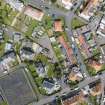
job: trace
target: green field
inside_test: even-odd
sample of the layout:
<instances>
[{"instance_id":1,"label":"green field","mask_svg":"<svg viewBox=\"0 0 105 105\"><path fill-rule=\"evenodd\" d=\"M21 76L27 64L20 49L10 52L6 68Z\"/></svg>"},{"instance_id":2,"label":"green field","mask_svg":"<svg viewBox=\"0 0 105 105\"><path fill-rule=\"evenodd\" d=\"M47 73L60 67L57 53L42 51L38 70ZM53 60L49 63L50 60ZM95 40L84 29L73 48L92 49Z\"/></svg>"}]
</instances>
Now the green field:
<instances>
[{"instance_id":1,"label":"green field","mask_svg":"<svg viewBox=\"0 0 105 105\"><path fill-rule=\"evenodd\" d=\"M81 27L81 26L85 25L85 23L79 19L78 18L74 18L71 23L72 29L75 29Z\"/></svg>"},{"instance_id":2,"label":"green field","mask_svg":"<svg viewBox=\"0 0 105 105\"><path fill-rule=\"evenodd\" d=\"M12 9L8 3L7 5L4 1L0 1L1 6L0 7L0 23L8 25L11 25L12 22L16 15L17 15L18 11Z\"/></svg>"}]
</instances>

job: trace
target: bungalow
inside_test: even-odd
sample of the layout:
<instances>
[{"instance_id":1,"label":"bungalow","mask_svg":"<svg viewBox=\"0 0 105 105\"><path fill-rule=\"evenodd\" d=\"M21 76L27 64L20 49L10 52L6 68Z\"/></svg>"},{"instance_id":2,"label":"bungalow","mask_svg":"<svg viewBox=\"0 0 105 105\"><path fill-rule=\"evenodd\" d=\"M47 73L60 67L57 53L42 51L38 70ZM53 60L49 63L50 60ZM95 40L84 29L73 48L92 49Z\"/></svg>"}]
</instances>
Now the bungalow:
<instances>
[{"instance_id":1,"label":"bungalow","mask_svg":"<svg viewBox=\"0 0 105 105\"><path fill-rule=\"evenodd\" d=\"M43 11L38 9L31 6L26 6L24 11L24 15L25 14L36 20L41 21L44 15Z\"/></svg>"},{"instance_id":2,"label":"bungalow","mask_svg":"<svg viewBox=\"0 0 105 105\"><path fill-rule=\"evenodd\" d=\"M54 21L54 31L57 32L62 32L63 30L62 25L62 21L59 19L58 19Z\"/></svg>"},{"instance_id":3,"label":"bungalow","mask_svg":"<svg viewBox=\"0 0 105 105\"><path fill-rule=\"evenodd\" d=\"M56 82L54 80L45 78L45 80L43 82L43 89L45 89L46 93L49 95L55 92L56 91L60 90L61 86Z\"/></svg>"},{"instance_id":4,"label":"bungalow","mask_svg":"<svg viewBox=\"0 0 105 105\"><path fill-rule=\"evenodd\" d=\"M81 49L86 53L87 57L91 57L91 54L89 50L89 45L87 44L83 35L79 35L79 37L78 38Z\"/></svg>"}]
</instances>

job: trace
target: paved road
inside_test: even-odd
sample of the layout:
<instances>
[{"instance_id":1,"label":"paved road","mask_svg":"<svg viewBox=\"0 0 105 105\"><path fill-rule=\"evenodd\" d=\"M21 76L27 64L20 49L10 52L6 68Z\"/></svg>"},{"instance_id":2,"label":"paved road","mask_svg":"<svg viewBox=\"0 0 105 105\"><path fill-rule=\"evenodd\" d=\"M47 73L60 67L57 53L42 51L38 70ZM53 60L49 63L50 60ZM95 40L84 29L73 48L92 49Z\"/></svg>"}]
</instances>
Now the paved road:
<instances>
[{"instance_id":1,"label":"paved road","mask_svg":"<svg viewBox=\"0 0 105 105\"><path fill-rule=\"evenodd\" d=\"M69 93L75 90L70 90L70 88L66 88L64 89L60 92L46 98L41 99L41 100L34 104L37 105L42 105L46 103L48 103L52 101L57 97L55 96L62 96L62 93L66 92L64 93ZM81 89L85 86L86 86L94 81L98 80L100 77L97 78L93 77L88 79L87 79L83 81L78 85L79 87L79 89Z\"/></svg>"},{"instance_id":2,"label":"paved road","mask_svg":"<svg viewBox=\"0 0 105 105\"><path fill-rule=\"evenodd\" d=\"M43 3L41 0L30 0L29 3L29 4L33 5L33 6L41 9L46 13L52 16L54 14L56 16L61 16L65 18L66 26L68 27L66 31L67 34L70 41L71 42L72 42L76 49L75 52L76 56L77 54L77 59L80 65L81 63L81 66L80 66L83 73L85 72L87 75L87 77L89 77L88 72L87 74L86 68L84 64L79 51L75 42L72 41L71 37L73 34L71 28L71 22L75 14L74 13L74 12L79 5L81 4L82 0L78 0L81 2L78 2L77 7L76 5L74 9L72 13L72 11L68 11L66 12L61 10L53 5L50 5L46 2ZM63 92L69 93L71 91L69 87L65 87L67 88L63 88L61 92L58 93L48 97L48 98L41 99L38 103L34 104L37 105L42 105L47 102L51 102L55 97L57 95L61 96ZM90 80L86 80L83 82L81 82L81 86L84 86L84 83L87 83L88 85L88 81L91 82Z\"/></svg>"}]
</instances>

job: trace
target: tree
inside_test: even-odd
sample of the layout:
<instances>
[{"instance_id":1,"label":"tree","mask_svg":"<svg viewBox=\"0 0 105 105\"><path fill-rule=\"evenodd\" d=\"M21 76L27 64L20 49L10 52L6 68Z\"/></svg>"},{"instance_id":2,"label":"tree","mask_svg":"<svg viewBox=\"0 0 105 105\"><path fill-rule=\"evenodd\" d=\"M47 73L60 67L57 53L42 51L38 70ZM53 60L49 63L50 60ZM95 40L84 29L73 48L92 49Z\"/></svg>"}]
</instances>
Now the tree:
<instances>
[{"instance_id":1,"label":"tree","mask_svg":"<svg viewBox=\"0 0 105 105\"><path fill-rule=\"evenodd\" d=\"M54 3L58 0L51 0L52 3Z\"/></svg>"}]
</instances>

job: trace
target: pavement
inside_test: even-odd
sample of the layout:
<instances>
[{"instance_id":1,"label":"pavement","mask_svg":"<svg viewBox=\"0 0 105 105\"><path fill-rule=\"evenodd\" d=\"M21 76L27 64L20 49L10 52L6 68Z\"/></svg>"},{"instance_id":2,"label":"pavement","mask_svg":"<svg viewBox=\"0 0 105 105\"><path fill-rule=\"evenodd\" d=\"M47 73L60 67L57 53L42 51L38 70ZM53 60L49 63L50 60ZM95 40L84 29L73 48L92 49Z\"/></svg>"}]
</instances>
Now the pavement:
<instances>
[{"instance_id":1,"label":"pavement","mask_svg":"<svg viewBox=\"0 0 105 105\"><path fill-rule=\"evenodd\" d=\"M71 27L71 22L73 18L75 15L74 13L75 11L81 3L84 0L79 0L79 2L77 2L77 4L72 11L68 11L66 12L57 7L53 5L51 5L47 2L43 2L42 0L29 0L28 3L29 4L33 6L42 10L48 15L48 14L52 16L53 15L57 16L58 17L62 16L63 17L65 18L65 23L67 27L66 32L69 40L74 46L75 50L74 52L76 56L77 60L80 65L80 66L82 73L85 73L87 77L87 78L78 84L79 89L81 89L85 86L89 84L94 81L98 80L100 77L101 79L105 77L105 73L102 74L104 75L100 75L97 77L90 77L87 71L83 61L81 55L77 46L75 42L76 41L73 41L71 37L73 36L72 30ZM61 91L53 95L47 97L43 97L42 99L35 103L35 105L42 105L52 101L57 97L55 96L62 96L62 93L69 93L75 90L72 90L68 87L63 87Z\"/></svg>"},{"instance_id":2,"label":"pavement","mask_svg":"<svg viewBox=\"0 0 105 105\"><path fill-rule=\"evenodd\" d=\"M70 41L74 46L75 48L75 52L74 52L77 56L76 55L77 59L77 60L80 65L80 67L82 71L82 73L85 73L87 77L86 79L78 84L78 87L81 89L85 86L94 81L100 78L101 77L89 77L89 75L87 71L83 61L81 55L77 46L75 42L74 41L73 42L71 38L73 35L71 27L71 22L73 18L75 15L74 13L76 9L80 5L83 0L79 0L78 4L77 5L73 10L74 11L66 11L68 12L62 11L62 10L58 8L53 5L51 5L46 2L43 3L41 0L29 0L29 4L30 4L35 7L39 8L45 12L47 14L51 16L54 15L58 17L62 16L63 17L65 18L65 22L67 27L66 32ZM55 94L48 97L42 99L35 103L35 105L41 105L45 104L54 100L56 96L62 96L62 93L67 92L65 93L69 93L73 91L74 90L72 90L68 87L64 87L61 91Z\"/></svg>"}]
</instances>

